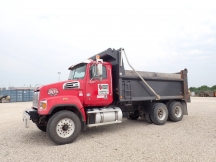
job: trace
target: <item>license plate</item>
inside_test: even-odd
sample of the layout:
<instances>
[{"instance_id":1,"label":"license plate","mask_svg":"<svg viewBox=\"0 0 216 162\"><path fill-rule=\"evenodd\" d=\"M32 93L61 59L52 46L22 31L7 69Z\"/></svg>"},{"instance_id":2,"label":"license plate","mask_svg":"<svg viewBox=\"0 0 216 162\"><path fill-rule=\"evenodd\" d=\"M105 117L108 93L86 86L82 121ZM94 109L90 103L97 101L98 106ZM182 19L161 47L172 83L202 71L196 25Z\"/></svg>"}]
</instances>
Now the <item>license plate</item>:
<instances>
[{"instance_id":1,"label":"license plate","mask_svg":"<svg viewBox=\"0 0 216 162\"><path fill-rule=\"evenodd\" d=\"M23 120L24 126L25 128L29 128L30 124L30 118L29 114L24 111L23 114Z\"/></svg>"}]
</instances>

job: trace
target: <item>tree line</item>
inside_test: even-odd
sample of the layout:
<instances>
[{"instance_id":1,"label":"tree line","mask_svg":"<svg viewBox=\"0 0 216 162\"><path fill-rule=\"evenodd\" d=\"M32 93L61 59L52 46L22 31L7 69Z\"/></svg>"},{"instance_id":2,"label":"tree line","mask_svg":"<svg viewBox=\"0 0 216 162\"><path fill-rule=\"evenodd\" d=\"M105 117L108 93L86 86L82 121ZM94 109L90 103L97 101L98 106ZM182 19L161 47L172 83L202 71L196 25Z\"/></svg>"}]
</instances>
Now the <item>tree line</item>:
<instances>
[{"instance_id":1,"label":"tree line","mask_svg":"<svg viewBox=\"0 0 216 162\"><path fill-rule=\"evenodd\" d=\"M190 92L195 92L197 94L203 91L216 91L216 85L215 85L211 87L206 86L208 85L204 85L200 87L191 87L189 88Z\"/></svg>"}]
</instances>

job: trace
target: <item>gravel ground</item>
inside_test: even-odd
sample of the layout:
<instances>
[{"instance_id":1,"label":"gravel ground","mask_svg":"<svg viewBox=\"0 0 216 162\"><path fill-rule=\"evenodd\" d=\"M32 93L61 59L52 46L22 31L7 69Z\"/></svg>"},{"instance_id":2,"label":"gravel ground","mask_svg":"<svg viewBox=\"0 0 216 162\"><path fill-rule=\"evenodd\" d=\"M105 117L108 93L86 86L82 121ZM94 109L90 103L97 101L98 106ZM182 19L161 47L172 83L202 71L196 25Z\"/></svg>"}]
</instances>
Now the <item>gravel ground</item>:
<instances>
[{"instance_id":1,"label":"gravel ground","mask_svg":"<svg viewBox=\"0 0 216 162\"><path fill-rule=\"evenodd\" d=\"M32 124L30 128L26 129L22 122L22 113L24 109L31 106L31 102L21 103L0 103L0 110L0 162L9 161L7 162L16 161L88 161L164 161L207 161L211 162L216 161L216 124L215 120L216 110L216 98L200 98L192 97L192 103L188 104L188 109L189 115L184 117L182 121L176 123L168 121L164 126L158 126L153 124L149 124L143 119L135 121L124 119L122 124L110 125L88 129L80 134L80 135L73 143L65 145L57 146L48 138L47 134L38 130L35 125Z\"/></svg>"}]
</instances>

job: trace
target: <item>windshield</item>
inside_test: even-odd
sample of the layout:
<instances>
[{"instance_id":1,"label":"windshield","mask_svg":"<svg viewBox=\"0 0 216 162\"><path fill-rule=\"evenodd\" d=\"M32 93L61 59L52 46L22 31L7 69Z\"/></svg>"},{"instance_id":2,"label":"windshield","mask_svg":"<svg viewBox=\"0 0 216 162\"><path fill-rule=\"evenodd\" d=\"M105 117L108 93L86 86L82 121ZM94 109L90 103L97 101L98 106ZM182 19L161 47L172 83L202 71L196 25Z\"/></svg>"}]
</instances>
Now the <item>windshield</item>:
<instances>
[{"instance_id":1,"label":"windshield","mask_svg":"<svg viewBox=\"0 0 216 162\"><path fill-rule=\"evenodd\" d=\"M86 71L86 63L83 63L79 64L73 67L70 71L69 78L68 77L69 80L78 79L83 79L85 75Z\"/></svg>"}]
</instances>

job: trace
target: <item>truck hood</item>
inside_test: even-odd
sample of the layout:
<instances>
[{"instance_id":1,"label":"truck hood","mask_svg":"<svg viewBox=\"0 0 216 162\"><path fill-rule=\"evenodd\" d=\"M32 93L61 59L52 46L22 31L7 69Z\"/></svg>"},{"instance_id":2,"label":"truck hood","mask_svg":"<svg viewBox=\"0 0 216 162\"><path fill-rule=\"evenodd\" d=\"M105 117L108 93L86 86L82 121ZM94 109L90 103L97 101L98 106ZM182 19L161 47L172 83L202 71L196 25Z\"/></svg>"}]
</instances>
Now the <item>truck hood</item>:
<instances>
[{"instance_id":1,"label":"truck hood","mask_svg":"<svg viewBox=\"0 0 216 162\"><path fill-rule=\"evenodd\" d=\"M40 91L40 90L44 89L48 90L53 88L62 91L60 90L67 89L71 89L80 88L80 81L78 80L65 80L67 81L63 81L49 84L41 86L36 89L36 91Z\"/></svg>"}]
</instances>

